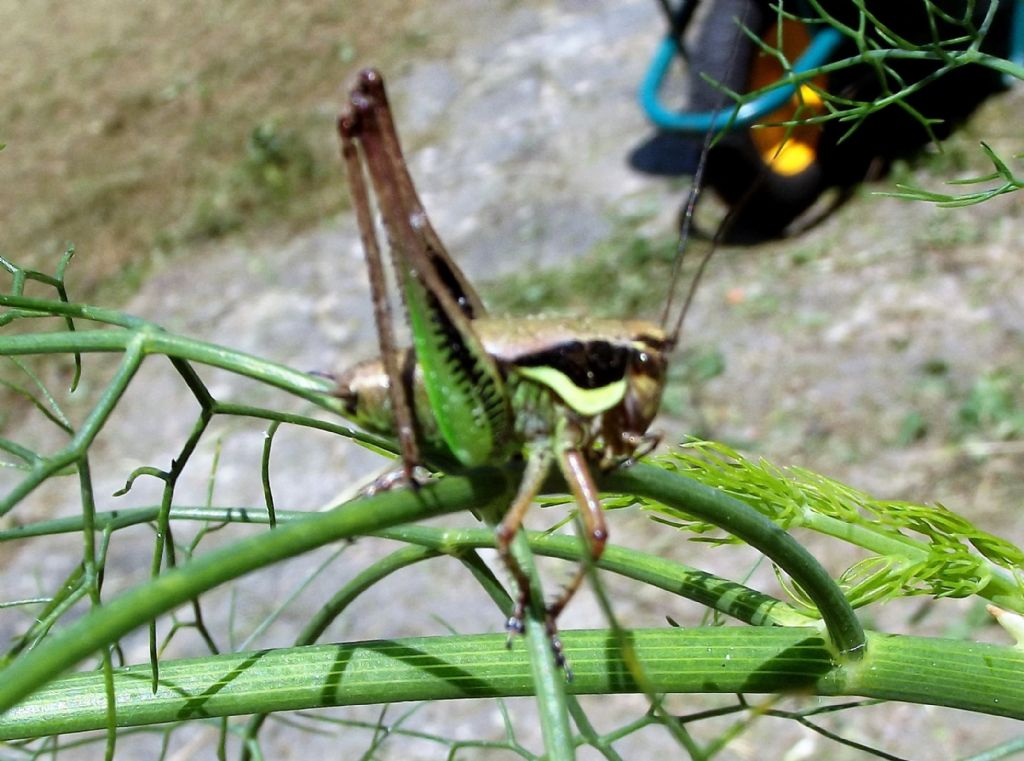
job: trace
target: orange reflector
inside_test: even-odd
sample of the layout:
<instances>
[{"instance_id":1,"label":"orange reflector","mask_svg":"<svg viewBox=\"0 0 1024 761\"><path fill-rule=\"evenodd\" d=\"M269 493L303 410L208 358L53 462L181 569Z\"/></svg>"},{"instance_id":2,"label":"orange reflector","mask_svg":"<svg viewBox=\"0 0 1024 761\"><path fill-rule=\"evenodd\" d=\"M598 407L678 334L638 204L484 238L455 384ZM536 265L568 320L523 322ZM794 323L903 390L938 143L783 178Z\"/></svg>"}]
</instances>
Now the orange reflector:
<instances>
[{"instance_id":1,"label":"orange reflector","mask_svg":"<svg viewBox=\"0 0 1024 761\"><path fill-rule=\"evenodd\" d=\"M814 88L805 83L788 102L764 120L768 123L777 122L772 126L755 127L750 130L750 136L763 161L771 167L772 172L788 177L802 173L815 162L821 130L820 124L799 124L795 126L783 126L777 124L814 116L824 111L823 100ZM795 61L811 42L806 26L798 21L786 18L782 20L781 37L777 26L773 25L762 35L766 44L773 47L781 43L782 53L788 61ZM778 59L761 51L752 59L749 79L750 91L763 88L783 78L787 73ZM814 79L815 87L824 89L828 82L822 74Z\"/></svg>"},{"instance_id":2,"label":"orange reflector","mask_svg":"<svg viewBox=\"0 0 1024 761\"><path fill-rule=\"evenodd\" d=\"M784 144L777 143L761 154L766 163L770 164L773 172L785 176L792 176L798 174L806 169L815 161L816 151L814 147L794 139L791 139Z\"/></svg>"}]
</instances>

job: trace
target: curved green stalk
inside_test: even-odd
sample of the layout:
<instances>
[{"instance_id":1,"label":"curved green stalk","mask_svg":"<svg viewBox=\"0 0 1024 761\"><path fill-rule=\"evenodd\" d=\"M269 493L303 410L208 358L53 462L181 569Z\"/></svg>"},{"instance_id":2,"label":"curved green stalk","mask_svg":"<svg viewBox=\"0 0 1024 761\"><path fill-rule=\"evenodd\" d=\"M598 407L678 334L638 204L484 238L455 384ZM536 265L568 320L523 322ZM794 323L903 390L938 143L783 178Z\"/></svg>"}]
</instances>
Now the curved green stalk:
<instances>
[{"instance_id":1,"label":"curved green stalk","mask_svg":"<svg viewBox=\"0 0 1024 761\"><path fill-rule=\"evenodd\" d=\"M745 503L723 492L693 480L644 463L640 463L632 467L619 469L601 479L601 485L609 490L648 497L672 506L722 528L765 554L794 580L814 603L826 624L831 641L842 655L855 659L862 657L866 642L862 626L842 592L828 574L806 549L776 524Z\"/></svg>"},{"instance_id":2,"label":"curved green stalk","mask_svg":"<svg viewBox=\"0 0 1024 761\"><path fill-rule=\"evenodd\" d=\"M506 649L503 634L387 640L239 653L162 663L159 692L151 693L149 664L115 670L117 714L123 726L212 717L335 706L420 700L523 696L535 694L528 654L524 648ZM1024 652L1007 646L870 633L866 659L857 663L835 661L826 642L813 628L718 628L634 630L628 632L645 673L660 693L794 693L832 696L851 695L945 706L1020 719L1024 717ZM48 686L0 718L0 738L5 740L103 728L102 674L80 672ZM632 693L638 689L607 631L571 631L562 636L573 657L575 678L565 689L574 694Z\"/></svg>"},{"instance_id":3,"label":"curved green stalk","mask_svg":"<svg viewBox=\"0 0 1024 761\"><path fill-rule=\"evenodd\" d=\"M813 620L786 603L738 583L657 555L615 545L608 545L597 567L687 598L741 621L758 626L807 626ZM495 547L494 531L486 527L451 529L420 525L403 525L371 532L375 536L413 544L440 553L462 557L467 550ZM171 519L265 524L269 521L266 511L257 509L187 507L179 506L172 509ZM578 538L528 531L530 548L534 554L579 562L580 547ZM0 542L81 530L81 517L68 517L0 530ZM158 507L145 507L96 514L96 526L115 530L154 521L158 515ZM300 511L278 511L277 518L282 525L309 515Z\"/></svg>"}]
</instances>

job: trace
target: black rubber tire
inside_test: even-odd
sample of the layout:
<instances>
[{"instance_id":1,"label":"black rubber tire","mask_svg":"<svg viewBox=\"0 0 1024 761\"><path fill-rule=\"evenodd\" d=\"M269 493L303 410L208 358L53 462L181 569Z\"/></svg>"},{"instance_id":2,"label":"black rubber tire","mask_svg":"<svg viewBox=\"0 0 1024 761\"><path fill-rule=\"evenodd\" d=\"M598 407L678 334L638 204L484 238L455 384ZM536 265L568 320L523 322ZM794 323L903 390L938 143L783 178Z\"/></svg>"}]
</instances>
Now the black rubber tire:
<instances>
[{"instance_id":1,"label":"black rubber tire","mask_svg":"<svg viewBox=\"0 0 1024 761\"><path fill-rule=\"evenodd\" d=\"M788 225L814 203L828 185L825 168L821 161L815 161L796 175L781 175L765 163L747 130L739 130L723 136L709 152L705 181L734 209L730 238L755 239L779 236ZM775 23L776 12L765 0L718 0L703 26L689 61L690 96L689 111L728 110L733 99L704 77L736 92L747 92L751 61L758 49L742 29L749 29L761 33ZM819 151L827 148L819 141Z\"/></svg>"},{"instance_id":2,"label":"black rubber tire","mask_svg":"<svg viewBox=\"0 0 1024 761\"><path fill-rule=\"evenodd\" d=\"M797 175L783 176L766 165L746 129L725 135L708 155L707 183L735 210L731 238L753 240L779 236L830 187L851 188L873 171L881 175L894 158L913 154L931 139L929 133L903 109L889 108L869 118L848 136L848 124L827 121L819 138L815 161ZM757 49L742 27L762 33L775 23L777 12L770 4L776 0L716 0L689 58L690 111L709 111L728 106L732 99L704 78L703 74L736 92L747 92L751 60ZM967 66L954 71L909 97L906 102L930 118L943 120L932 131L941 141L988 96L1004 88L998 72L979 66ZM922 6L879 0L870 4L872 12L891 28L911 40L931 32ZM858 100L873 100L880 92L876 72L862 65L837 71L828 81L828 91ZM981 50L1005 57L1012 4L1001 2L990 33ZM927 61L904 61L895 66L904 81L921 81L934 72L937 64ZM856 7L845 0L824 0L828 10L849 23L856 23ZM963 12L964 0L946 0L942 8L953 15ZM981 0L975 11L978 18L984 15L988 2ZM852 49L837 51L836 59L855 53ZM952 37L955 30L939 30Z\"/></svg>"}]
</instances>

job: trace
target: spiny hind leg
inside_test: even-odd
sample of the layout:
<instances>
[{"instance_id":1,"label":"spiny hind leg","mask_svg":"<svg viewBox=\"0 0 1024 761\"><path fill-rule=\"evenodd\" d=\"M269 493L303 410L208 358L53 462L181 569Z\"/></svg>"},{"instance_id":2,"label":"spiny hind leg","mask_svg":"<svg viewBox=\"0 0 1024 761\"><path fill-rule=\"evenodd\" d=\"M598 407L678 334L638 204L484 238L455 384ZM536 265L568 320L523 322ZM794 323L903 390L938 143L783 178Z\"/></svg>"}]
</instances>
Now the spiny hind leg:
<instances>
[{"instance_id":1,"label":"spiny hind leg","mask_svg":"<svg viewBox=\"0 0 1024 761\"><path fill-rule=\"evenodd\" d=\"M396 349L393 315L386 289L386 278L366 181L368 171L375 186L381 211L385 218L405 215L394 187L398 182L396 169L389 166L381 142L381 127L372 103L356 90L351 96L349 106L339 117L337 125L350 193L355 211L370 279L371 293L381 358L389 383L388 392L394 416L403 464L403 474L406 482L415 487L414 468L421 462L414 426L410 394L404 383Z\"/></svg>"}]
</instances>

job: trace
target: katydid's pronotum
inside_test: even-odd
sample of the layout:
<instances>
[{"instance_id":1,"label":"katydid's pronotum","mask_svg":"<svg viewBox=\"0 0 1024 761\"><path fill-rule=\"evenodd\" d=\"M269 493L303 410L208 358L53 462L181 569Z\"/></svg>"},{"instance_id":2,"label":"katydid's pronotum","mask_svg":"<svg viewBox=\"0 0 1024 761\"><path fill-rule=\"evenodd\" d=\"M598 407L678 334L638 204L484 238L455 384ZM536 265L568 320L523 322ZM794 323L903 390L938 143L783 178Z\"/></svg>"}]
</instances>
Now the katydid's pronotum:
<instances>
[{"instance_id":1,"label":"katydid's pronotum","mask_svg":"<svg viewBox=\"0 0 1024 761\"><path fill-rule=\"evenodd\" d=\"M413 468L421 463L421 452L437 454L466 468L523 458L526 467L517 493L496 527L498 552L518 586L518 602L507 624L510 634L521 631L530 581L510 551L510 544L552 466L557 464L578 503L589 554L598 559L608 535L591 468L615 468L651 450L658 438L646 432L658 410L666 378L667 356L679 332L640 320L501 319L488 317L481 301L445 249L425 214L405 165L380 74L364 70L338 123L350 190L367 258L381 357L358 365L341 376L336 394L343 400L347 416L369 431L398 437L406 481L415 487ZM366 180L368 174L376 198L412 335L412 349L398 349ZM582 565L546 613L549 634L559 662L565 664L556 635L555 620L580 586L585 570Z\"/></svg>"}]
</instances>

